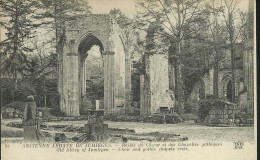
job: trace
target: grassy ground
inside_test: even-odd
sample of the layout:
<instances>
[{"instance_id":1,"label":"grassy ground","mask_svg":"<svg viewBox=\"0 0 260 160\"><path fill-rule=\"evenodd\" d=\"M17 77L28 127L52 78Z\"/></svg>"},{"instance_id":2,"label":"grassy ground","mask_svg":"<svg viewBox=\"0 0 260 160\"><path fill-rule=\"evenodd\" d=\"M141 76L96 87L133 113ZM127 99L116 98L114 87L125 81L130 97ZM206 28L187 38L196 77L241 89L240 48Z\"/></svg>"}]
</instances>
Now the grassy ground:
<instances>
[{"instance_id":1,"label":"grassy ground","mask_svg":"<svg viewBox=\"0 0 260 160\"><path fill-rule=\"evenodd\" d=\"M181 123L175 124L156 124L150 123L128 122L116 122L108 121L104 123L108 124L110 128L119 128L123 129L126 128L130 129L134 129L136 133L142 133L155 132L168 133L179 134L182 136L186 136L192 141L217 141L232 142L237 141L250 142L254 141L254 128L252 127L211 127L207 126L197 125L192 121L186 121ZM56 125L60 124L60 125L64 124L67 125L82 126L88 122L86 121L62 121L60 122L46 122L47 125Z\"/></svg>"},{"instance_id":2,"label":"grassy ground","mask_svg":"<svg viewBox=\"0 0 260 160\"><path fill-rule=\"evenodd\" d=\"M182 136L187 136L189 139L189 141L213 141L234 142L238 141L249 142L254 142L254 127L213 127L197 125L192 121L187 121L176 124L156 124L150 123L128 122L118 122L106 121L110 128L129 129L134 129L137 134L139 133L158 132L162 133L179 134ZM6 126L7 123L14 121L16 122L19 121L21 122L21 119L3 119L1 122L1 137L22 137L23 129L15 128ZM45 125L49 126L50 125L71 125L79 127L85 126L83 125L87 123L86 119L85 121L67 121L49 122L45 122ZM78 133L70 133L72 136Z\"/></svg>"},{"instance_id":3,"label":"grassy ground","mask_svg":"<svg viewBox=\"0 0 260 160\"><path fill-rule=\"evenodd\" d=\"M1 122L1 137L23 137L23 130L22 128L18 128L10 127L6 126L7 123L12 122L21 122L21 119L2 119Z\"/></svg>"}]
</instances>

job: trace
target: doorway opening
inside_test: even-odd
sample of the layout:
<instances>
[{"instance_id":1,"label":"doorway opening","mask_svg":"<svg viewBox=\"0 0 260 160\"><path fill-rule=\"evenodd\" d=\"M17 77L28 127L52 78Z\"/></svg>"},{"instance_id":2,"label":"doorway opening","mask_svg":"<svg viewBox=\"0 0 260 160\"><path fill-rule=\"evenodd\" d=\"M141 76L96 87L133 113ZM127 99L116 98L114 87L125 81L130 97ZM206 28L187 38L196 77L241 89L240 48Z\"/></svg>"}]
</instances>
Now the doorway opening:
<instances>
[{"instance_id":1,"label":"doorway opening","mask_svg":"<svg viewBox=\"0 0 260 160\"><path fill-rule=\"evenodd\" d=\"M226 97L229 102L232 102L232 81L230 80L227 85L227 88Z\"/></svg>"},{"instance_id":2,"label":"doorway opening","mask_svg":"<svg viewBox=\"0 0 260 160\"><path fill-rule=\"evenodd\" d=\"M93 35L89 35L80 43L78 51L79 51L79 62L80 60L79 69L79 81L80 87L79 85L80 93L80 114L87 114L89 109L104 109L104 63L102 54L103 50L103 46L101 42Z\"/></svg>"}]
</instances>

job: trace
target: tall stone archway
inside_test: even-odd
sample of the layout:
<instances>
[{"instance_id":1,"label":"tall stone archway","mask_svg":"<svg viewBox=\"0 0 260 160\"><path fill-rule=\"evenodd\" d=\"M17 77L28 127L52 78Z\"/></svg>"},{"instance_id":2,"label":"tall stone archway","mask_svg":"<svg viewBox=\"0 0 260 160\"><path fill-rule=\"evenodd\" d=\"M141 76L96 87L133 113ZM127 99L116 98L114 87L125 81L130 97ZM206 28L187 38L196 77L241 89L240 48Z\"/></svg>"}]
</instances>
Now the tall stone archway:
<instances>
[{"instance_id":1,"label":"tall stone archway","mask_svg":"<svg viewBox=\"0 0 260 160\"><path fill-rule=\"evenodd\" d=\"M105 113L108 114L120 112L126 108L124 108L125 98L125 57L124 48L120 34L121 32L119 27L109 15L92 15L88 16L82 16L75 20L66 23L66 41L63 47L62 53L59 56L59 83L60 103L61 111L65 112L69 116L78 116L80 113L81 99L83 94L84 82L83 69L84 71L84 61L87 56L87 52L93 45L97 45L101 48L104 64L104 105Z\"/></svg>"},{"instance_id":2,"label":"tall stone archway","mask_svg":"<svg viewBox=\"0 0 260 160\"><path fill-rule=\"evenodd\" d=\"M88 92L86 89L87 74L90 74L87 70L86 64L88 62L86 61L89 55L88 56L88 51L95 45L99 46L101 54L104 53L104 48L102 44L98 38L92 33L86 33L80 43L78 47L79 65L79 95L80 99L79 104L81 112L82 110L82 99L84 95L84 94ZM104 79L105 82L108 79ZM103 63L105 62L103 59Z\"/></svg>"}]
</instances>

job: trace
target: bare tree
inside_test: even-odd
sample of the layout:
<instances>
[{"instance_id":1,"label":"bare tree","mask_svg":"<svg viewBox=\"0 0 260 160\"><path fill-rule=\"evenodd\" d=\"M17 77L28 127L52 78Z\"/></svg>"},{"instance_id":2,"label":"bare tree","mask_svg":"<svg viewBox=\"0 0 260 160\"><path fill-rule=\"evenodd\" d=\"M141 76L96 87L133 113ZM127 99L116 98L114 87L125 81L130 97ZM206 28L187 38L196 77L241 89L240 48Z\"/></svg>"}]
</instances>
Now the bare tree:
<instances>
[{"instance_id":1,"label":"bare tree","mask_svg":"<svg viewBox=\"0 0 260 160\"><path fill-rule=\"evenodd\" d=\"M183 102L184 102L183 98L184 90L183 92L182 68L183 64L181 59L183 47L183 41L196 36L201 33L200 28L198 24L203 21L203 15L200 8L201 0L151 0L143 2L138 2L141 9L138 13L140 17L139 24L144 26L153 22L157 20L163 28L163 30L159 30L155 31L155 36L162 36L168 39L168 45L176 49L169 54L169 58L172 63L172 67L174 68L175 76L175 82L174 89L176 94L175 94L177 102L177 112L181 114L183 107Z\"/></svg>"},{"instance_id":2,"label":"bare tree","mask_svg":"<svg viewBox=\"0 0 260 160\"><path fill-rule=\"evenodd\" d=\"M214 70L213 79L213 95L216 97L218 97L219 93L218 94L219 87L218 89L219 84L218 83L219 65L221 50L225 47L226 43L226 34L225 30L224 25L219 17L223 12L223 7L219 1L215 0L211 0L209 4L206 5L206 7L209 13L208 23L209 39L209 44L213 47L210 47L210 49L214 54L213 66Z\"/></svg>"},{"instance_id":3,"label":"bare tree","mask_svg":"<svg viewBox=\"0 0 260 160\"><path fill-rule=\"evenodd\" d=\"M235 46L239 39L239 38L243 32L243 28L246 27L247 20L243 22L245 23L239 24L238 21L241 20L241 15L237 6L239 5L240 0L223 0L223 1L225 8L225 12L223 12L223 16L228 37L228 47L231 53L231 68L232 86L232 102L236 103L235 102L235 67L234 63L235 55Z\"/></svg>"}]
</instances>

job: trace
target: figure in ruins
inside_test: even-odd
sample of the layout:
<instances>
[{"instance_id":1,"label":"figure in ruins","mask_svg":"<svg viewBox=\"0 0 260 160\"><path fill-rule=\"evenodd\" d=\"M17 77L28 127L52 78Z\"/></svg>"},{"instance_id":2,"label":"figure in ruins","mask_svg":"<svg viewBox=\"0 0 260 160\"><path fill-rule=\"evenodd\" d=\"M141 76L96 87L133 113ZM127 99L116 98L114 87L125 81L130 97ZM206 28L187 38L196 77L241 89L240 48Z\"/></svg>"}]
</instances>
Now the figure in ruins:
<instances>
[{"instance_id":1,"label":"figure in ruins","mask_svg":"<svg viewBox=\"0 0 260 160\"><path fill-rule=\"evenodd\" d=\"M27 126L28 124L29 126L36 125L37 123L37 118L36 120L37 111L36 102L35 104L34 98L33 96L29 96L28 95L27 100L24 111L23 124L23 125Z\"/></svg>"},{"instance_id":2,"label":"figure in ruins","mask_svg":"<svg viewBox=\"0 0 260 160\"><path fill-rule=\"evenodd\" d=\"M40 138L40 133L38 129L37 118L37 109L35 101L33 96L28 96L27 99L27 101L25 105L23 121L24 135L24 141L29 142L39 142Z\"/></svg>"}]
</instances>

